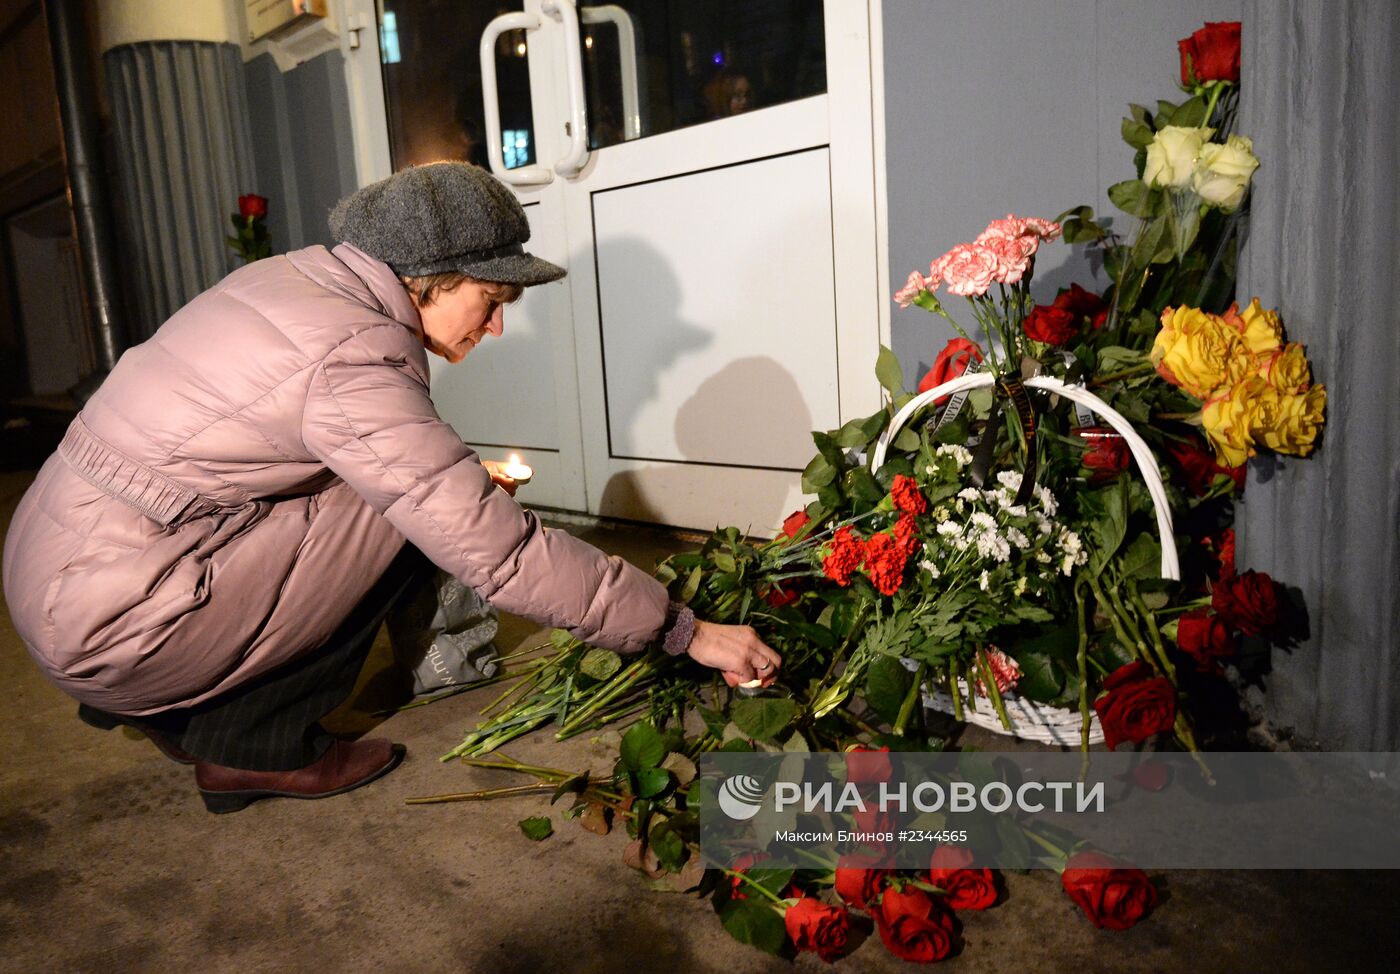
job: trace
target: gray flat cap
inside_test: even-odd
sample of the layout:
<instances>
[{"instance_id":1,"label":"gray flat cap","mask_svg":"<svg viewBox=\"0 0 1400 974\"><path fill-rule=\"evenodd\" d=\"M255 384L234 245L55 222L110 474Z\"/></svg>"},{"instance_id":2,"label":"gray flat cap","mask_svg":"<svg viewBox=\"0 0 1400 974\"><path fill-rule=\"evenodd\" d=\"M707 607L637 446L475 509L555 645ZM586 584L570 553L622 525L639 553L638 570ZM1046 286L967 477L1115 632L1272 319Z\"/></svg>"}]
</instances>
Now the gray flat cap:
<instances>
[{"instance_id":1,"label":"gray flat cap","mask_svg":"<svg viewBox=\"0 0 1400 974\"><path fill-rule=\"evenodd\" d=\"M363 188L339 202L329 216L329 226L336 239L350 244L389 265L397 274L412 277L455 271L486 281L530 286L557 280L565 275L564 269L525 252L522 245L531 234L524 210L507 187L483 169L464 162L439 162L410 168Z\"/></svg>"}]
</instances>

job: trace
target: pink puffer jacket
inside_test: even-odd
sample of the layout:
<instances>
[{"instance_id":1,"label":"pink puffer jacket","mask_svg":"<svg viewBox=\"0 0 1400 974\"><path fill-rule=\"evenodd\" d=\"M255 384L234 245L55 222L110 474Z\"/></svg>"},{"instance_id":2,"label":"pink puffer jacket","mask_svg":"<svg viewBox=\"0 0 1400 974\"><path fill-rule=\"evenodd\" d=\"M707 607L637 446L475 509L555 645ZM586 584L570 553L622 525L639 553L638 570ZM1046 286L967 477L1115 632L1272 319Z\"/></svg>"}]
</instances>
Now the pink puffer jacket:
<instances>
[{"instance_id":1,"label":"pink puffer jacket","mask_svg":"<svg viewBox=\"0 0 1400 974\"><path fill-rule=\"evenodd\" d=\"M40 665L71 695L103 710L138 715L202 701L321 644L385 569L405 539L499 607L623 652L640 651L663 627L667 602L664 587L637 568L558 531L548 530L504 493L432 405L420 320L404 288L386 265L345 243L330 251L316 246L239 269L177 313L148 341L128 351L78 418L21 502L6 538L3 589L15 627Z\"/></svg>"}]
</instances>

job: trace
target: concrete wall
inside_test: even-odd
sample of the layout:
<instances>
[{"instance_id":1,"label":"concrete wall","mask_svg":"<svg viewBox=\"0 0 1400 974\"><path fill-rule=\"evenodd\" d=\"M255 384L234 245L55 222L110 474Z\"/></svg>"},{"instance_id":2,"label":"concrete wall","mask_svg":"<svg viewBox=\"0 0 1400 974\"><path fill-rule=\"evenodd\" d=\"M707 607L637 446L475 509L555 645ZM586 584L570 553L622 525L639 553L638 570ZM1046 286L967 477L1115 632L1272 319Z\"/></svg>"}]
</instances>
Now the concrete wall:
<instances>
[{"instance_id":1,"label":"concrete wall","mask_svg":"<svg viewBox=\"0 0 1400 974\"><path fill-rule=\"evenodd\" d=\"M1207 21L1240 20L1242 0L980 0L884 0L884 51L891 294L915 268L927 273L928 263L955 244L972 239L992 219L1012 213L1050 218L1076 205L1091 204L1100 215L1116 213L1104 193L1108 185L1132 177L1132 152L1119 138L1119 125L1130 101L1151 105L1159 98L1180 101L1177 42ZM892 313L892 341L912 384L953 333L944 321L916 307ZM1082 248L1056 244L1038 258L1034 293L1046 302L1072 279L1088 286L1092 273ZM974 325L963 300L954 297L946 306L967 327Z\"/></svg>"},{"instance_id":2,"label":"concrete wall","mask_svg":"<svg viewBox=\"0 0 1400 974\"><path fill-rule=\"evenodd\" d=\"M275 253L321 243L332 243L325 220L336 201L356 189L353 138L342 54L333 50L310 60L283 74L269 54L260 55L244 65L259 193L271 200L268 221Z\"/></svg>"}]
</instances>

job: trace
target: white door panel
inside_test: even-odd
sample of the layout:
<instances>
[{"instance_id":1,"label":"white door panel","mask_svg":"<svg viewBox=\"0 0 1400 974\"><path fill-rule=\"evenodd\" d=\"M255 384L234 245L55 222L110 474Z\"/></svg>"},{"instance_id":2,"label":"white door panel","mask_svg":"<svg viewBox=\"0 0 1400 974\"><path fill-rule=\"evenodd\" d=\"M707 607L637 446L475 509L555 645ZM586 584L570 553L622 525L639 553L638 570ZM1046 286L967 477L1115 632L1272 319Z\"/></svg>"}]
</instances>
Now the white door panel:
<instances>
[{"instance_id":1,"label":"white door panel","mask_svg":"<svg viewBox=\"0 0 1400 974\"><path fill-rule=\"evenodd\" d=\"M838 422L835 318L827 151L823 148L702 172L685 174L592 194L610 456L800 470L809 456L812 423L825 428Z\"/></svg>"}]
</instances>

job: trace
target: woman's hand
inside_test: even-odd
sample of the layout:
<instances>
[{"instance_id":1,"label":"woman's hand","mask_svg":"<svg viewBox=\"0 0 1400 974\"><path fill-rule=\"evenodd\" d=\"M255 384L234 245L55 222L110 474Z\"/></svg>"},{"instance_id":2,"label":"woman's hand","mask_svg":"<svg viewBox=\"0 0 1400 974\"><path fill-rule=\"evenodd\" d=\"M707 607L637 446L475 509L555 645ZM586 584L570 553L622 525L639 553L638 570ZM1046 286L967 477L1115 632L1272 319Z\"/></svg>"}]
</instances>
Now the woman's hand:
<instances>
[{"instance_id":1,"label":"woman's hand","mask_svg":"<svg viewBox=\"0 0 1400 974\"><path fill-rule=\"evenodd\" d=\"M505 474L503 469L505 465L491 460L481 460L482 465L489 473L493 482L507 492L510 496L514 497L518 488L517 481Z\"/></svg>"},{"instance_id":2,"label":"woman's hand","mask_svg":"<svg viewBox=\"0 0 1400 974\"><path fill-rule=\"evenodd\" d=\"M696 620L694 633L688 652L691 657L704 665L721 670L726 683L731 687L758 680L764 688L773 682L782 663L781 656L761 641L752 627L711 623Z\"/></svg>"}]
</instances>

